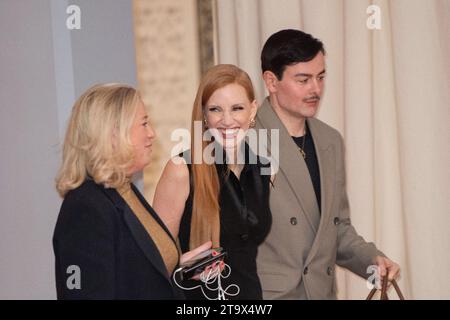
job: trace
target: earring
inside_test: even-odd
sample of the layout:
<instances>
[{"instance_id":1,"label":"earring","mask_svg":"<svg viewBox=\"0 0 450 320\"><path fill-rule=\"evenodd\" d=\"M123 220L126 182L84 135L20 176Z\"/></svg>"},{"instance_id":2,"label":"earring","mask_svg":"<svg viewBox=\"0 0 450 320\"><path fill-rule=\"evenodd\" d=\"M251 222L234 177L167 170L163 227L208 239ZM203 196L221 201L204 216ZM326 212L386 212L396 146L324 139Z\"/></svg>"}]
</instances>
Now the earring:
<instances>
[{"instance_id":1,"label":"earring","mask_svg":"<svg viewBox=\"0 0 450 320\"><path fill-rule=\"evenodd\" d=\"M255 118L254 120L253 118L250 122L249 126L250 128L254 128L256 124Z\"/></svg>"},{"instance_id":2,"label":"earring","mask_svg":"<svg viewBox=\"0 0 450 320\"><path fill-rule=\"evenodd\" d=\"M205 118L203 121L205 129L206 128L208 128L207 124L207 120Z\"/></svg>"}]
</instances>

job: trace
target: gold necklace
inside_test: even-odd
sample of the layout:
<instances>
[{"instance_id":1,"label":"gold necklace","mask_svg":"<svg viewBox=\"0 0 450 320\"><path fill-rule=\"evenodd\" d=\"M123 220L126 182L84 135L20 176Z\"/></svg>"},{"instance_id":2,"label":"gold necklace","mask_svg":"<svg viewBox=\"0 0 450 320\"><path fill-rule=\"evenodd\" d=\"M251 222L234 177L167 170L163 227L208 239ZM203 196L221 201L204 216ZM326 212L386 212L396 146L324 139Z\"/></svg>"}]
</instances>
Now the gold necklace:
<instances>
[{"instance_id":1,"label":"gold necklace","mask_svg":"<svg viewBox=\"0 0 450 320\"><path fill-rule=\"evenodd\" d=\"M305 122L304 134L303 136L302 147L298 147L299 150L304 159L306 159L306 154L304 150L305 143L307 131L306 123Z\"/></svg>"}]
</instances>

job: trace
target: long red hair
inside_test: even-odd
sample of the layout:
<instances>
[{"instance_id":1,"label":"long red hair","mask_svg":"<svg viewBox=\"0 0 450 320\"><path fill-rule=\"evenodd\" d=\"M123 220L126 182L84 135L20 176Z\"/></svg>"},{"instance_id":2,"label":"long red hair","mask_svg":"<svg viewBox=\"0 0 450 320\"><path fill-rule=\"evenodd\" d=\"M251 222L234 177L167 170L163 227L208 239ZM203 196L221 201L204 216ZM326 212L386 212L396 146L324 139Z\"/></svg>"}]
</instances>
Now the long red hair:
<instances>
[{"instance_id":1,"label":"long red hair","mask_svg":"<svg viewBox=\"0 0 450 320\"><path fill-rule=\"evenodd\" d=\"M219 246L219 233L218 226L220 208L219 203L220 184L218 175L214 164L208 164L202 159L201 164L195 164L192 160L192 174L194 189L193 200L190 247L194 248L209 240L213 240L213 246ZM247 73L236 66L229 64L220 64L209 69L203 77L198 89L193 107L191 129L191 160L196 159L196 153L200 151L203 158L203 152L209 142L203 140L201 150L196 150L194 144L194 126L196 120L202 122L202 135L208 129L205 125L205 104L215 91L227 85L235 83L243 87L250 101L255 101L255 96L254 89L250 78Z\"/></svg>"}]
</instances>

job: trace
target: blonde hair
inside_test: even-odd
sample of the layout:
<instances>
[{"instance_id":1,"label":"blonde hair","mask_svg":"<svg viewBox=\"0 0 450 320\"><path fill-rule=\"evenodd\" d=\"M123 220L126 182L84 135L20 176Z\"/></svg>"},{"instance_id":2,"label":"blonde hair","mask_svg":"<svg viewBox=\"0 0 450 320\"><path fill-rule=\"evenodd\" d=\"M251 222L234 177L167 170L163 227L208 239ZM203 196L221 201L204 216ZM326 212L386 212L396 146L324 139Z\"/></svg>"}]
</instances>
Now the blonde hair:
<instances>
[{"instance_id":1,"label":"blonde hair","mask_svg":"<svg viewBox=\"0 0 450 320\"><path fill-rule=\"evenodd\" d=\"M126 85L110 83L97 85L90 88L80 97L73 106L67 129L63 147L63 160L56 179L56 189L63 198L68 191L76 188L84 182L87 177L92 178L96 183L115 188L121 185L128 179L127 172L134 162L134 154L130 138L130 132L136 113L138 102L140 98L136 89Z\"/></svg>"},{"instance_id":2,"label":"blonde hair","mask_svg":"<svg viewBox=\"0 0 450 320\"><path fill-rule=\"evenodd\" d=\"M191 223L193 232L191 230L190 248L194 248L211 239L211 233L213 238L213 246L218 246L218 239L214 239L214 235L218 236L219 231L215 230L219 219L219 200L220 184L218 175L214 164L208 164L203 161L199 164L192 164L192 175L194 187L192 213L192 219ZM204 122L205 114L205 104L213 94L217 90L230 84L236 83L244 88L250 101L256 100L253 86L250 78L246 72L234 65L228 64L220 64L209 69L203 77L198 89L193 107L191 131L191 159L195 159L196 152L201 152L202 156L204 150L208 144L207 140L202 142L202 150L195 150L194 141L194 127L195 121L202 121L202 135L207 129Z\"/></svg>"}]
</instances>

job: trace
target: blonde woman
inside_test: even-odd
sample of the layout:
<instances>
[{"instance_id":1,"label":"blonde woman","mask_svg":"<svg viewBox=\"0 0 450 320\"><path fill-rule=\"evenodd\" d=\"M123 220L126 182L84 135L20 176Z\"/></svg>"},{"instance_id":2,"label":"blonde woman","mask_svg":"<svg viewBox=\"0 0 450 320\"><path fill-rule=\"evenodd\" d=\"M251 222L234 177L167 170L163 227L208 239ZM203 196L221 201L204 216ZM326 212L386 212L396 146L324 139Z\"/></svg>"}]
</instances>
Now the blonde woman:
<instances>
[{"instance_id":1,"label":"blonde woman","mask_svg":"<svg viewBox=\"0 0 450 320\"><path fill-rule=\"evenodd\" d=\"M224 261L232 268L229 277L222 280L223 289L234 283L241 290L230 290L227 299L262 299L261 288L256 268L256 258L258 245L263 241L270 229L271 221L269 202L270 176L261 174L265 163L253 154L246 144L243 135L253 124L257 109L254 91L250 78L244 71L233 65L217 65L209 70L204 76L198 89L192 112L191 150L168 162L156 189L153 205L175 237L179 238L182 251L187 251L206 241L212 241L214 247L222 247L228 254ZM190 164L190 161L202 156L209 143L204 141L200 148L196 148L195 128L200 124L202 136L207 129L215 130L215 142L219 143L225 157L214 155L216 162L212 164L205 162ZM238 151L244 151L246 159L258 159L256 163L232 161L229 159L237 159ZM199 288L186 292L186 296L193 299L204 298ZM217 292L211 291L206 286L202 289L210 298L217 297Z\"/></svg>"},{"instance_id":2,"label":"blonde woman","mask_svg":"<svg viewBox=\"0 0 450 320\"><path fill-rule=\"evenodd\" d=\"M131 176L149 164L153 141L155 136L139 94L134 88L119 84L106 84L92 87L79 98L73 107L64 143L62 164L56 180L57 190L64 199L59 214L53 237L57 293L58 299L170 299L183 298L183 294L171 283L171 275L178 263L210 247L210 242L181 257L175 241L156 213L131 182Z\"/></svg>"}]
</instances>

